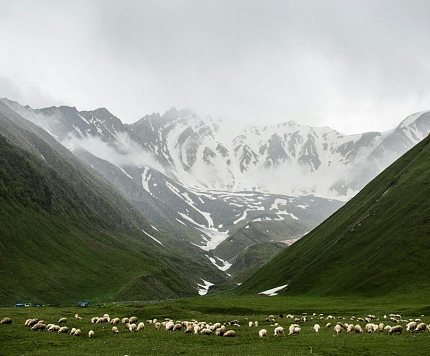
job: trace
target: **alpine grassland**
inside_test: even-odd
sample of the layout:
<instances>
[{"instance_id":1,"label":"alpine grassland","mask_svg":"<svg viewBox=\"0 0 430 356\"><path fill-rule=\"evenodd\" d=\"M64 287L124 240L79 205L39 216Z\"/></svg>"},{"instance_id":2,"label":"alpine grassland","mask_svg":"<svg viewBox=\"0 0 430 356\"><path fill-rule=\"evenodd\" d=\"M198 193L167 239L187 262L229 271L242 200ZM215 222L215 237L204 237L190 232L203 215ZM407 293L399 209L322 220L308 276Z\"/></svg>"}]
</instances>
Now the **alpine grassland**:
<instances>
[{"instance_id":1,"label":"alpine grassland","mask_svg":"<svg viewBox=\"0 0 430 356\"><path fill-rule=\"evenodd\" d=\"M428 355L430 332L406 332L406 321L418 319L430 323L430 305L425 302L410 301L406 298L394 300L382 298L305 297L221 296L208 296L159 302L123 303L92 305L86 308L73 306L11 307L0 308L0 318L10 317L13 324L0 324L0 355L152 355L156 354L169 355L322 355ZM235 337L219 337L213 331L210 335L186 334L183 330L167 331L163 325L158 331L153 324L154 318L161 322L170 319L184 324L188 321L225 324L227 329L236 331ZM338 335L333 328L337 322L360 324L364 331L365 323L358 320L369 315L375 316L374 323L388 325L399 324L390 321L390 314L401 315L402 334L390 334L385 330L372 333L348 333L343 329ZM116 336L111 331L112 325L106 322L94 324L89 321L95 316L100 317L108 313L111 319L135 316L145 323L144 331L128 332L122 323L117 325L119 331ZM70 333L64 334L45 331L34 331L23 325L27 319L34 318L56 324L64 316ZM297 323L301 329L300 334L288 335L288 328L293 323ZM275 323L285 328L285 335L274 336ZM70 336L71 328L80 328L82 336ZM322 327L317 335L312 328L317 322ZM259 337L259 330L267 329L266 337ZM89 329L95 332L93 339L88 337ZM258 326L249 326L249 321L258 322ZM79 314L81 320L75 319L75 314ZM229 325L236 320L238 325Z\"/></svg>"}]
</instances>

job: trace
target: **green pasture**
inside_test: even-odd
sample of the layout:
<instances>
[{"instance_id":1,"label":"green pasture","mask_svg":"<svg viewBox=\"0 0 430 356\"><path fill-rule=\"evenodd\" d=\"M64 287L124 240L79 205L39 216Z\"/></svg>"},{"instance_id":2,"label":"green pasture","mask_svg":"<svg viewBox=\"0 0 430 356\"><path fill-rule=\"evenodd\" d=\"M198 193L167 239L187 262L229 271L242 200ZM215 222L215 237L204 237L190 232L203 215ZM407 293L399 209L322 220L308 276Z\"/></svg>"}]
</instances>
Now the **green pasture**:
<instances>
[{"instance_id":1,"label":"green pasture","mask_svg":"<svg viewBox=\"0 0 430 356\"><path fill-rule=\"evenodd\" d=\"M361 299L297 297L236 297L217 295L153 303L149 302L141 303L94 305L87 308L72 306L16 307L0 308L0 318L9 317L14 321L10 325L0 324L0 355L195 355L392 355L428 355L430 351L430 332L410 333L405 331L401 334L390 335L385 331L372 334L349 334L343 331L337 336L332 327L325 327L328 322L358 323L364 328L365 322L350 321L352 316L358 318L373 314L386 324L396 325L390 321L383 320L384 315L400 314L404 320L420 318L424 322L430 323L430 307L425 301L408 303L401 299ZM186 334L182 331L167 331L162 328L157 331L152 324L146 323L144 331L131 333L125 331L125 327L120 323L118 336L111 333L111 325L106 323L91 324L89 320L94 316L103 316L106 312L111 318L137 316L140 322L156 318L161 321L167 318L184 321L193 319L210 323L220 322L228 324L231 320L238 320L240 325L226 327L236 331L236 338L219 337L214 334L208 335ZM60 317L68 317L67 327L81 328L83 334L78 337L57 333L32 331L23 324L28 317L42 319L49 323L57 323ZM289 313L299 318L307 314L308 321L299 322L302 331L299 335L288 336L288 327L294 320L286 318ZM286 329L286 335L278 337L273 336L274 324L265 320L270 315L274 315L278 323ZM265 338L260 338L257 333L263 327L269 332ZM321 324L320 334L314 334L313 327L315 323ZM248 321L258 321L259 327L248 327ZM92 328L96 336L90 340L87 335ZM81 321L75 319L76 312L82 317ZM335 320L327 320L328 315L335 316ZM405 328L406 322L401 322Z\"/></svg>"}]
</instances>

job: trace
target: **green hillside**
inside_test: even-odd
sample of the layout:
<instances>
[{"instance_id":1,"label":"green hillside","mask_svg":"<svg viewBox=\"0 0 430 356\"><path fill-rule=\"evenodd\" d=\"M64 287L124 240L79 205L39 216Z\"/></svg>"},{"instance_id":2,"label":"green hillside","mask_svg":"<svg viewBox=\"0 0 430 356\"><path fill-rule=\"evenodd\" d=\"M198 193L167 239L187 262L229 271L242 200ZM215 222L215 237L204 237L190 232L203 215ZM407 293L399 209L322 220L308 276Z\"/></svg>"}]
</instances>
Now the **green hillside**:
<instances>
[{"instance_id":1,"label":"green hillside","mask_svg":"<svg viewBox=\"0 0 430 356\"><path fill-rule=\"evenodd\" d=\"M286 284L288 288L282 293L291 295L303 294L327 296L342 295L372 296L409 295L413 298L422 298L430 292L430 184L430 137L428 137L385 170L347 204L309 234L278 254L236 290L240 293L255 293Z\"/></svg>"},{"instance_id":2,"label":"green hillside","mask_svg":"<svg viewBox=\"0 0 430 356\"><path fill-rule=\"evenodd\" d=\"M211 282L221 284L228 277L213 265L195 245L177 246L175 236L155 227L117 191L91 168L83 163L45 131L26 120L0 103L0 286L0 305L25 300L37 300L47 303L66 303L84 299L108 301L162 299L193 295L197 295L197 285L202 282L202 278L211 277Z\"/></svg>"}]
</instances>

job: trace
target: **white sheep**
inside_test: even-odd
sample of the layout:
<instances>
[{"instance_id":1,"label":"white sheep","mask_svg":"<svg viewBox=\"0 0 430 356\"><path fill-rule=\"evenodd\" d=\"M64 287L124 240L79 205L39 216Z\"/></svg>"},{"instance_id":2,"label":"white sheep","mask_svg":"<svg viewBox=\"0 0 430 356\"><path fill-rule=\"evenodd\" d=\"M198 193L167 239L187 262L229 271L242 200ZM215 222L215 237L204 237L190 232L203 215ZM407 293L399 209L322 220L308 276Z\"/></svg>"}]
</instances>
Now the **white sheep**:
<instances>
[{"instance_id":1,"label":"white sheep","mask_svg":"<svg viewBox=\"0 0 430 356\"><path fill-rule=\"evenodd\" d=\"M352 324L349 324L347 328L347 332L350 333L354 331L355 331L355 327L354 324L350 323Z\"/></svg>"},{"instance_id":2,"label":"white sheep","mask_svg":"<svg viewBox=\"0 0 430 356\"><path fill-rule=\"evenodd\" d=\"M248 324L249 328L253 327L254 325L255 324L251 321L249 321Z\"/></svg>"},{"instance_id":3,"label":"white sheep","mask_svg":"<svg viewBox=\"0 0 430 356\"><path fill-rule=\"evenodd\" d=\"M91 338L93 338L95 334L93 330L90 330L88 333L88 337Z\"/></svg>"},{"instance_id":4,"label":"white sheep","mask_svg":"<svg viewBox=\"0 0 430 356\"><path fill-rule=\"evenodd\" d=\"M66 326L64 326L62 327L58 330L59 335L61 333L68 333L69 328Z\"/></svg>"},{"instance_id":5,"label":"white sheep","mask_svg":"<svg viewBox=\"0 0 430 356\"><path fill-rule=\"evenodd\" d=\"M200 333L202 335L210 335L212 331L210 330L212 329L206 328L205 328L201 330Z\"/></svg>"},{"instance_id":6,"label":"white sheep","mask_svg":"<svg viewBox=\"0 0 430 356\"><path fill-rule=\"evenodd\" d=\"M262 329L260 330L259 331L259 337L265 337L267 335L267 331L266 329Z\"/></svg>"},{"instance_id":7,"label":"white sheep","mask_svg":"<svg viewBox=\"0 0 430 356\"><path fill-rule=\"evenodd\" d=\"M65 317L63 317L58 320L58 324L65 323L67 323L67 318Z\"/></svg>"},{"instance_id":8,"label":"white sheep","mask_svg":"<svg viewBox=\"0 0 430 356\"><path fill-rule=\"evenodd\" d=\"M223 337L234 337L236 336L236 332L233 330L230 330L226 331L223 335Z\"/></svg>"},{"instance_id":9,"label":"white sheep","mask_svg":"<svg viewBox=\"0 0 430 356\"><path fill-rule=\"evenodd\" d=\"M75 333L77 329L76 328L72 328L70 332L70 334L72 337Z\"/></svg>"},{"instance_id":10,"label":"white sheep","mask_svg":"<svg viewBox=\"0 0 430 356\"><path fill-rule=\"evenodd\" d=\"M80 315L76 313L75 315L75 319L79 321L83 320L82 319L82 317L78 316Z\"/></svg>"},{"instance_id":11,"label":"white sheep","mask_svg":"<svg viewBox=\"0 0 430 356\"><path fill-rule=\"evenodd\" d=\"M289 331L288 335L291 335L300 333L301 329L299 325L297 324L291 324L289 327Z\"/></svg>"},{"instance_id":12,"label":"white sheep","mask_svg":"<svg viewBox=\"0 0 430 356\"><path fill-rule=\"evenodd\" d=\"M76 336L80 336L82 333L83 332L79 329L76 329L73 335Z\"/></svg>"},{"instance_id":13,"label":"white sheep","mask_svg":"<svg viewBox=\"0 0 430 356\"><path fill-rule=\"evenodd\" d=\"M154 323L154 326L156 330L159 330L161 327L161 323L157 321L157 322Z\"/></svg>"},{"instance_id":14,"label":"white sheep","mask_svg":"<svg viewBox=\"0 0 430 356\"><path fill-rule=\"evenodd\" d=\"M354 327L355 332L358 333L363 333L363 331L362 327L358 324L357 323Z\"/></svg>"},{"instance_id":15,"label":"white sheep","mask_svg":"<svg viewBox=\"0 0 430 356\"><path fill-rule=\"evenodd\" d=\"M390 334L398 333L402 333L403 329L403 326L401 325L396 325L392 327L391 327L388 332Z\"/></svg>"},{"instance_id":16,"label":"white sheep","mask_svg":"<svg viewBox=\"0 0 430 356\"><path fill-rule=\"evenodd\" d=\"M342 326L338 324L337 323L334 327L334 332L335 330L336 334L339 334L341 332L342 328Z\"/></svg>"},{"instance_id":17,"label":"white sheep","mask_svg":"<svg viewBox=\"0 0 430 356\"><path fill-rule=\"evenodd\" d=\"M226 331L226 327L227 326L224 325L220 326L220 327L216 329L215 334L218 336L223 336Z\"/></svg>"},{"instance_id":18,"label":"white sheep","mask_svg":"<svg viewBox=\"0 0 430 356\"><path fill-rule=\"evenodd\" d=\"M131 318L130 316L129 323L135 323L139 320L138 319L136 316L132 316Z\"/></svg>"},{"instance_id":19,"label":"white sheep","mask_svg":"<svg viewBox=\"0 0 430 356\"><path fill-rule=\"evenodd\" d=\"M118 334L119 332L118 328L115 326L113 326L111 330L113 334Z\"/></svg>"},{"instance_id":20,"label":"white sheep","mask_svg":"<svg viewBox=\"0 0 430 356\"><path fill-rule=\"evenodd\" d=\"M414 321L407 323L406 327L406 331L411 332L414 330L417 325L418 324Z\"/></svg>"},{"instance_id":21,"label":"white sheep","mask_svg":"<svg viewBox=\"0 0 430 356\"><path fill-rule=\"evenodd\" d=\"M194 326L193 324L189 324L186 328L187 329L183 332L189 334L190 334L194 332Z\"/></svg>"},{"instance_id":22,"label":"white sheep","mask_svg":"<svg viewBox=\"0 0 430 356\"><path fill-rule=\"evenodd\" d=\"M415 329L415 332L426 331L427 331L427 324L423 322L422 322L418 324Z\"/></svg>"},{"instance_id":23,"label":"white sheep","mask_svg":"<svg viewBox=\"0 0 430 356\"><path fill-rule=\"evenodd\" d=\"M139 322L138 327L137 325L136 331L140 331L144 330L145 326L144 322Z\"/></svg>"},{"instance_id":24,"label":"white sheep","mask_svg":"<svg viewBox=\"0 0 430 356\"><path fill-rule=\"evenodd\" d=\"M284 328L281 326L279 326L275 328L274 331L274 336L278 336L277 337L282 334L284 334Z\"/></svg>"},{"instance_id":25,"label":"white sheep","mask_svg":"<svg viewBox=\"0 0 430 356\"><path fill-rule=\"evenodd\" d=\"M5 317L1 319L0 323L3 324L12 324L12 319L8 317Z\"/></svg>"},{"instance_id":26,"label":"white sheep","mask_svg":"<svg viewBox=\"0 0 430 356\"><path fill-rule=\"evenodd\" d=\"M111 319L110 323L113 325L115 325L119 324L121 320L119 319L121 318L116 317L118 318L115 318Z\"/></svg>"},{"instance_id":27,"label":"white sheep","mask_svg":"<svg viewBox=\"0 0 430 356\"><path fill-rule=\"evenodd\" d=\"M313 327L313 328L315 332L315 333L319 333L320 327L320 325L319 324L315 324Z\"/></svg>"}]
</instances>

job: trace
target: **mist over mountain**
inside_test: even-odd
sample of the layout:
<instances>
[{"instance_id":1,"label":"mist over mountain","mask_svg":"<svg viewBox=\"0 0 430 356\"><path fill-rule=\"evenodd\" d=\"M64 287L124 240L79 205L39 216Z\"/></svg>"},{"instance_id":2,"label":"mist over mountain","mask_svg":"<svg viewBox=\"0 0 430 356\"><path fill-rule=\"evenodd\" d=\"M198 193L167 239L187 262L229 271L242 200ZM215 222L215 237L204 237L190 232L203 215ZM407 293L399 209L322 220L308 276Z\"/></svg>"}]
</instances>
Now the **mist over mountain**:
<instances>
[{"instance_id":1,"label":"mist over mountain","mask_svg":"<svg viewBox=\"0 0 430 356\"><path fill-rule=\"evenodd\" d=\"M116 187L130 203L158 226L173 233L179 243L196 245L220 269L226 271L244 249L256 243L282 241L290 244L306 234L332 214L396 159L428 135L430 131L430 112L426 111L409 116L396 127L386 132L371 132L354 135L346 135L327 127L312 127L289 121L274 126L248 127L238 131L220 119L208 117L202 118L187 109L179 110L172 108L162 115L153 113L132 124L123 124L120 119L104 108L91 111L80 111L72 107L57 107L34 109L6 99L0 100L21 116L42 128Z\"/></svg>"}]
</instances>

